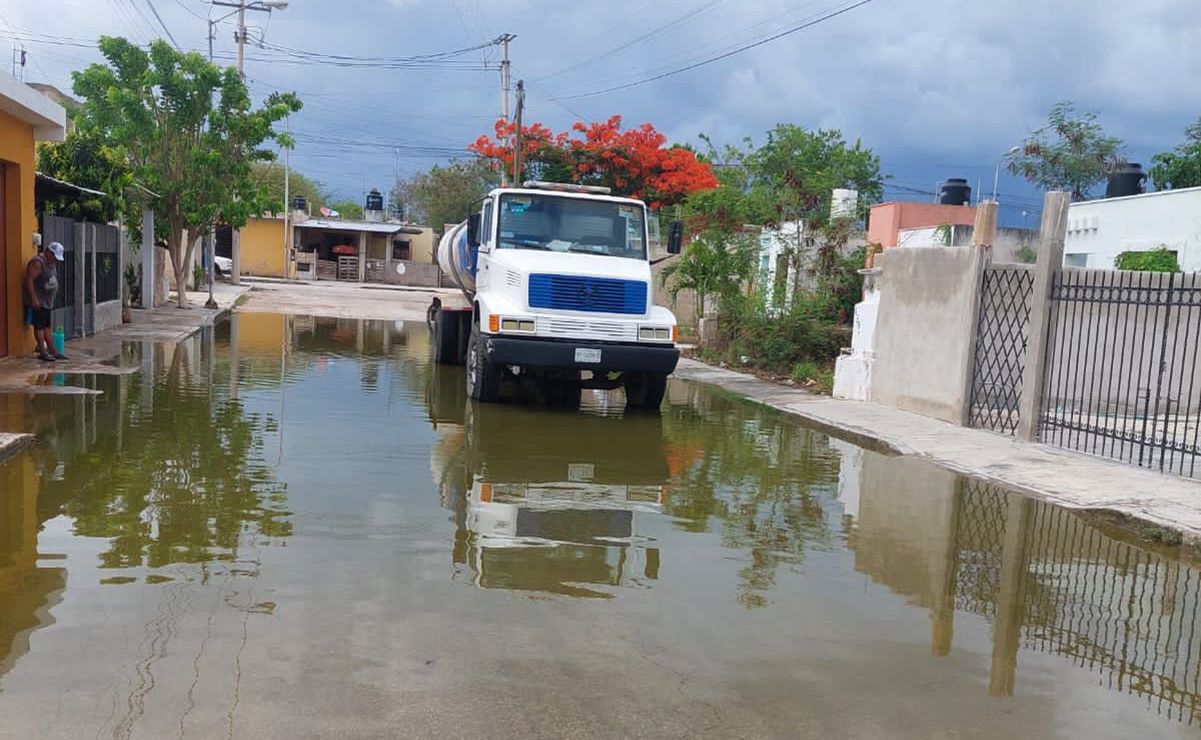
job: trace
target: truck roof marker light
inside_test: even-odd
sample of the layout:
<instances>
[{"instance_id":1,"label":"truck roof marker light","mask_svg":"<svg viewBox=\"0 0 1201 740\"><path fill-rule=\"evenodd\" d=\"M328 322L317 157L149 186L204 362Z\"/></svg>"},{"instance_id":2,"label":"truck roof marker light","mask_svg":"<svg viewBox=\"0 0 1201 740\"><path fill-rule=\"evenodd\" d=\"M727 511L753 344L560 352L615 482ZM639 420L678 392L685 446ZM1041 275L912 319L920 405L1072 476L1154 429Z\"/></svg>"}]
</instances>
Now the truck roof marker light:
<instances>
[{"instance_id":1,"label":"truck roof marker light","mask_svg":"<svg viewBox=\"0 0 1201 740\"><path fill-rule=\"evenodd\" d=\"M535 189L555 191L583 193L605 195L610 195L612 192L611 188L604 186L593 186L551 182L543 181L524 181L522 187L529 189Z\"/></svg>"},{"instance_id":2,"label":"truck roof marker light","mask_svg":"<svg viewBox=\"0 0 1201 740\"><path fill-rule=\"evenodd\" d=\"M496 314L490 314L488 322L490 332L495 333L499 332L500 328L500 316Z\"/></svg>"}]
</instances>

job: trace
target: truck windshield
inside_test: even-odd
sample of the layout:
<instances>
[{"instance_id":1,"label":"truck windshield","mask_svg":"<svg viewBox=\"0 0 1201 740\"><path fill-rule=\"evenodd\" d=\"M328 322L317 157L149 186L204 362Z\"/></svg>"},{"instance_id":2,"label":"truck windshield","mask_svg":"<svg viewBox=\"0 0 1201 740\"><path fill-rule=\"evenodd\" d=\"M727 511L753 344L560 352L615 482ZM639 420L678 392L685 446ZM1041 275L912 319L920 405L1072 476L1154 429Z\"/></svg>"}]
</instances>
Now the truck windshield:
<instances>
[{"instance_id":1,"label":"truck windshield","mask_svg":"<svg viewBox=\"0 0 1201 740\"><path fill-rule=\"evenodd\" d=\"M570 252L638 259L646 259L644 211L639 205L599 200L590 200L549 195L521 193L501 195L498 228L498 246L503 249L531 249L562 252Z\"/></svg>"}]
</instances>

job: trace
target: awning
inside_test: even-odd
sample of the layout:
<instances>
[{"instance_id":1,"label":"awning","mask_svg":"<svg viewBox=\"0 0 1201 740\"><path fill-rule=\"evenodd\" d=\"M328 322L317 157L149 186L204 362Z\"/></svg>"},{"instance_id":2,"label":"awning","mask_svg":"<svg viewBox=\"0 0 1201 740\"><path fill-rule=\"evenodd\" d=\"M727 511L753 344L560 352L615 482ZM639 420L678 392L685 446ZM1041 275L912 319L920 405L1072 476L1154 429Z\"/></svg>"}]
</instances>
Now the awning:
<instances>
[{"instance_id":1,"label":"awning","mask_svg":"<svg viewBox=\"0 0 1201 740\"><path fill-rule=\"evenodd\" d=\"M53 196L72 196L76 197L87 196L109 198L108 193L80 186L37 172L35 178L35 198L40 199Z\"/></svg>"},{"instance_id":2,"label":"awning","mask_svg":"<svg viewBox=\"0 0 1201 740\"><path fill-rule=\"evenodd\" d=\"M361 221L309 219L294 225L299 228L309 228L326 230L391 234L398 232L403 227L399 224Z\"/></svg>"}]
</instances>

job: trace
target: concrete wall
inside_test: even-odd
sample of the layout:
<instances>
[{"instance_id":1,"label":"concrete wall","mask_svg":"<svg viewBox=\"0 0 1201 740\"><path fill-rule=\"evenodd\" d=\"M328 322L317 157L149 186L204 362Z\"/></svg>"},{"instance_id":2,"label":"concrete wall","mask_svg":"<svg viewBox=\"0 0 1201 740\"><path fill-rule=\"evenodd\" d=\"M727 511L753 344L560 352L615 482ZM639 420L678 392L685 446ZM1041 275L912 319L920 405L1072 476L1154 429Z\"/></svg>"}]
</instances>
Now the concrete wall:
<instances>
[{"instance_id":1,"label":"concrete wall","mask_svg":"<svg viewBox=\"0 0 1201 740\"><path fill-rule=\"evenodd\" d=\"M950 230L950 244L946 243L947 232L939 226L900 229L897 239L897 246L915 248L942 246L970 246L974 231L974 225L951 225ZM1031 229L1004 227L998 229L992 252L993 262L1014 263L1023 262L1022 256L1032 256L1037 243L1038 231Z\"/></svg>"},{"instance_id":2,"label":"concrete wall","mask_svg":"<svg viewBox=\"0 0 1201 740\"><path fill-rule=\"evenodd\" d=\"M386 273L386 284L431 287L439 287L441 271L437 264L433 264L410 261L393 261L391 270ZM396 267L401 264L405 265L403 274L398 273Z\"/></svg>"},{"instance_id":3,"label":"concrete wall","mask_svg":"<svg viewBox=\"0 0 1201 740\"><path fill-rule=\"evenodd\" d=\"M691 290L684 290L679 293L674 304L666 288L662 283L661 275L665 268L680 257L671 256L651 266L652 278L652 300L654 304L670 308L676 316L678 323L683 326L695 329L698 325L697 306L695 291Z\"/></svg>"},{"instance_id":4,"label":"concrete wall","mask_svg":"<svg viewBox=\"0 0 1201 740\"><path fill-rule=\"evenodd\" d=\"M240 231L240 272L244 275L279 277L285 277L284 238L284 223L282 218L252 218Z\"/></svg>"},{"instance_id":5,"label":"concrete wall","mask_svg":"<svg viewBox=\"0 0 1201 740\"><path fill-rule=\"evenodd\" d=\"M1188 188L1126 197L1074 203L1070 207L1065 249L1065 266L1099 269L1112 269L1119 254L1125 251L1147 251L1163 247L1176 252L1183 272L1201 272L1201 188Z\"/></svg>"},{"instance_id":6,"label":"concrete wall","mask_svg":"<svg viewBox=\"0 0 1201 740\"><path fill-rule=\"evenodd\" d=\"M953 248L891 249L878 256L875 264L883 270L879 280L881 295L878 321L875 333L876 353L870 401L956 423L962 422L971 370L970 348L984 255L978 249Z\"/></svg>"}]
</instances>

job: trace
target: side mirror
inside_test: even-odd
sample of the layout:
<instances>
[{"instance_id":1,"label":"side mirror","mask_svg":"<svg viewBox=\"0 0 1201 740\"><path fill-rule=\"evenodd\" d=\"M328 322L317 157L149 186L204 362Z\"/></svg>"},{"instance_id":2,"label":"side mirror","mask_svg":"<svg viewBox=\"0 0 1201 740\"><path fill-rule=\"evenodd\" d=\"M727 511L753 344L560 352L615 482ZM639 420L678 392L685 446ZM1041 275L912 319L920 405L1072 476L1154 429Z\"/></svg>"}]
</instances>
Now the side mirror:
<instances>
[{"instance_id":1,"label":"side mirror","mask_svg":"<svg viewBox=\"0 0 1201 740\"><path fill-rule=\"evenodd\" d=\"M668 253L673 255L681 253L682 249L684 230L682 222L678 221L673 221L670 227L667 249Z\"/></svg>"},{"instance_id":2,"label":"side mirror","mask_svg":"<svg viewBox=\"0 0 1201 740\"><path fill-rule=\"evenodd\" d=\"M481 243L480 226L481 228L481 216L478 212L468 216L467 221L467 242L469 247L479 247Z\"/></svg>"}]
</instances>

